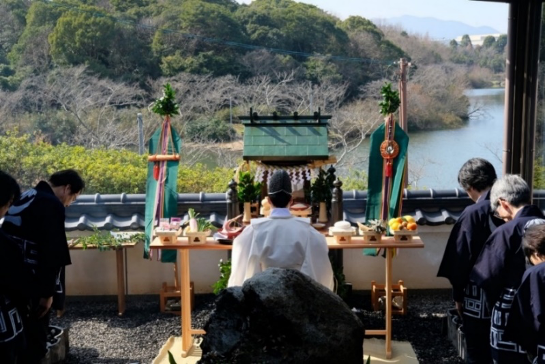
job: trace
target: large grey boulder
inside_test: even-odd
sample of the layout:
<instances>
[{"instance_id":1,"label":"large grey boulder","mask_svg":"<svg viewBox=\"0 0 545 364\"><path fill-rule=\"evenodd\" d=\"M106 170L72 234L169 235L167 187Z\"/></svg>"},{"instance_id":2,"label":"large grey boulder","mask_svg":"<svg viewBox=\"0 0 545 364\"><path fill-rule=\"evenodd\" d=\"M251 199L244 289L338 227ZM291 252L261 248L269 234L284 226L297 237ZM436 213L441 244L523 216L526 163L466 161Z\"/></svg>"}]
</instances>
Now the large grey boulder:
<instances>
[{"instance_id":1,"label":"large grey boulder","mask_svg":"<svg viewBox=\"0 0 545 364\"><path fill-rule=\"evenodd\" d=\"M296 270L271 268L247 280L242 287L233 287L222 291L216 302L216 307L204 328L207 332L201 345L203 355L199 363L216 363L220 362L239 363L363 363L363 351L364 329L362 323L344 302L336 295L304 274Z\"/></svg>"}]
</instances>

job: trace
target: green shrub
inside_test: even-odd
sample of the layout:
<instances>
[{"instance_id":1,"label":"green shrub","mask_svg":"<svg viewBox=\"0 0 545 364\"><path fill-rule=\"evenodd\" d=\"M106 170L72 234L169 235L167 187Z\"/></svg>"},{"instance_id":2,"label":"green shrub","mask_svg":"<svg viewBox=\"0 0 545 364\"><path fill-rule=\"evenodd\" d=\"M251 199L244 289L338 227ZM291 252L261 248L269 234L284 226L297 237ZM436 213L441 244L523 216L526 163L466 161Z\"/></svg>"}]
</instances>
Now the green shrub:
<instances>
[{"instance_id":1,"label":"green shrub","mask_svg":"<svg viewBox=\"0 0 545 364\"><path fill-rule=\"evenodd\" d=\"M46 142L34 140L30 135L17 136L12 131L0 139L0 169L10 174L16 178L23 189L31 188L41 179L45 179L56 171L69 168L78 170L86 182L85 194L117 194L121 193L136 194L142 194L146 192L147 167L148 167L147 156L126 150L87 149L80 146L69 146L65 144L54 146ZM180 164L178 172L178 193L214 192L225 192L232 177L231 169L218 167L210 169L200 163L190 167Z\"/></svg>"},{"instance_id":2,"label":"green shrub","mask_svg":"<svg viewBox=\"0 0 545 364\"><path fill-rule=\"evenodd\" d=\"M235 137L236 133L232 127L227 122L214 118L209 120L199 120L189 123L186 130L187 136L190 139L194 141L200 141L223 142L231 140Z\"/></svg>"},{"instance_id":3,"label":"green shrub","mask_svg":"<svg viewBox=\"0 0 545 364\"><path fill-rule=\"evenodd\" d=\"M218 265L220 273L220 277L218 281L212 285L214 295L215 294L219 294L223 289L227 288L229 277L230 279L231 271L231 260L223 261L221 258Z\"/></svg>"},{"instance_id":4,"label":"green shrub","mask_svg":"<svg viewBox=\"0 0 545 364\"><path fill-rule=\"evenodd\" d=\"M361 170L351 169L348 176L344 177L342 188L344 191L353 190L367 190L368 186L368 177L366 172Z\"/></svg>"}]
</instances>

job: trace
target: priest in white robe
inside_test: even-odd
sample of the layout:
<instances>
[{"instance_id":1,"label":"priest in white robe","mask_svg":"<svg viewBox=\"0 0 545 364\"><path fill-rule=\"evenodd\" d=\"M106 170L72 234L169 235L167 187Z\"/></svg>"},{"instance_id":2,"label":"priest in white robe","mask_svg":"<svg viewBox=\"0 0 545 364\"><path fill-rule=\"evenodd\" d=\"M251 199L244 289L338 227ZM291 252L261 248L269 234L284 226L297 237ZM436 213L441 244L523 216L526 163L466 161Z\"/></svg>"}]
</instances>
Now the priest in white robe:
<instances>
[{"instance_id":1,"label":"priest in white robe","mask_svg":"<svg viewBox=\"0 0 545 364\"><path fill-rule=\"evenodd\" d=\"M231 273L228 286L241 286L245 280L270 267L292 269L296 269L332 290L334 286L332 269L328 254L328 249L325 237L312 227L309 220L292 216L288 208L292 198L292 189L290 177L285 170L277 170L269 179L267 198L272 208L270 216L265 218L252 219L251 223L233 242Z\"/></svg>"}]
</instances>

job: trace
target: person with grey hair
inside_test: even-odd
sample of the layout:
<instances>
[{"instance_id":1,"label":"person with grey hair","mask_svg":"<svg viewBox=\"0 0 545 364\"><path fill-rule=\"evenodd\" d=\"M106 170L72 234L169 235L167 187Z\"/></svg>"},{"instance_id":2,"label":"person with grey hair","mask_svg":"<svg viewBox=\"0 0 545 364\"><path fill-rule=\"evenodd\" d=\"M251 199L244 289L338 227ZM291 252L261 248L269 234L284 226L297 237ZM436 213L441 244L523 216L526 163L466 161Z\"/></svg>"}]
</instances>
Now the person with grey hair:
<instances>
[{"instance_id":1,"label":"person with grey hair","mask_svg":"<svg viewBox=\"0 0 545 364\"><path fill-rule=\"evenodd\" d=\"M543 315L545 308L545 263L545 228L545 224L537 224L529 227L526 231L523 240L523 249L530 267L525 271L521 284L517 289L509 315L505 335L510 339L518 343L527 351L530 361L534 363L543 363L545 358L545 318Z\"/></svg>"},{"instance_id":2,"label":"person with grey hair","mask_svg":"<svg viewBox=\"0 0 545 364\"><path fill-rule=\"evenodd\" d=\"M490 195L491 206L497 217L501 218L507 222L495 230L488 239L472 270L470 277L485 293L488 306L492 307L490 343L494 363L528 363L525 350L518 344L507 339L504 335L506 325L514 295L521 282L526 266L526 262L522 246L522 241L525 231L529 226L545 222L545 217L539 208L531 204L531 197L529 185L519 176L508 174L497 180L492 187Z\"/></svg>"},{"instance_id":3,"label":"person with grey hair","mask_svg":"<svg viewBox=\"0 0 545 364\"><path fill-rule=\"evenodd\" d=\"M291 180L287 172L283 170L278 170L269 178L267 199L272 208L270 215L266 218L252 219L251 223L233 242L231 273L227 286L241 286L245 281L254 275L268 268L281 268L296 269L307 275L331 290L333 289L333 274L328 255L328 249L325 237L312 227L309 220L292 216L288 208L292 200L292 191Z\"/></svg>"},{"instance_id":4,"label":"person with grey hair","mask_svg":"<svg viewBox=\"0 0 545 364\"><path fill-rule=\"evenodd\" d=\"M487 364L492 362L491 352L489 344L490 328L490 312L487 308L483 291L476 286L469 278L473 266L485 243L493 231L504 222L500 219L493 217L490 201L490 190L497 178L495 170L491 163L481 158L472 158L464 163L458 173L458 182L474 203L466 207L454 225L449 236L441 264L437 275L448 279L452 286L453 299L459 315L463 320L463 331L465 335L467 349L466 354L466 363L472 363Z\"/></svg>"}]
</instances>

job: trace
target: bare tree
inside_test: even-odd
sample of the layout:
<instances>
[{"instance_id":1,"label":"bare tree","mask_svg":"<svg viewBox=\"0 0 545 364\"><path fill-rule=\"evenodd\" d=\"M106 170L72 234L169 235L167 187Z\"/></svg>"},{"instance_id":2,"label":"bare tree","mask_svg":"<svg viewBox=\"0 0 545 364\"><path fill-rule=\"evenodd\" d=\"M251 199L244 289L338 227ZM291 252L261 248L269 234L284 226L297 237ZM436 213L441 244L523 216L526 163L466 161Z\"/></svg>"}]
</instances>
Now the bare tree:
<instances>
[{"instance_id":1,"label":"bare tree","mask_svg":"<svg viewBox=\"0 0 545 364\"><path fill-rule=\"evenodd\" d=\"M371 133L383 120L379 112L374 100L360 100L342 107L336 112L330 122L329 133L330 140L334 143L333 146L336 151L338 167L349 167L359 163L362 157L357 152L367 135Z\"/></svg>"},{"instance_id":2,"label":"bare tree","mask_svg":"<svg viewBox=\"0 0 545 364\"><path fill-rule=\"evenodd\" d=\"M408 34L399 26L383 25L379 27L383 32L386 39L397 45L407 54L411 55L413 64L420 66L442 63L450 58L449 51L450 53L449 47L443 43L441 39L431 39L428 35Z\"/></svg>"},{"instance_id":3,"label":"bare tree","mask_svg":"<svg viewBox=\"0 0 545 364\"><path fill-rule=\"evenodd\" d=\"M211 75L196 75L185 73L181 73L174 77L157 79L149 81L152 91L152 95L156 95L154 98L160 97L164 83L170 83L176 92L176 96L180 107L181 115L181 121L186 122L197 119L202 115L209 116L225 107L229 105L229 99L235 92L236 86L238 82L237 78L233 76L214 77Z\"/></svg>"},{"instance_id":4,"label":"bare tree","mask_svg":"<svg viewBox=\"0 0 545 364\"><path fill-rule=\"evenodd\" d=\"M409 123L418 128L449 127L458 127L468 116L469 101L464 93L468 85L465 76L465 68L452 64L420 66L408 84L408 109Z\"/></svg>"},{"instance_id":5,"label":"bare tree","mask_svg":"<svg viewBox=\"0 0 545 364\"><path fill-rule=\"evenodd\" d=\"M11 104L3 108L3 112L11 112L14 117L21 112L44 112L52 108L62 111L75 120L78 126L73 137L74 143L92 148L96 147L117 148L137 145L138 139L137 129L134 122L137 111L132 111L130 107L141 107L143 103L143 93L136 85L129 85L105 79L99 79L87 73L84 66L77 67L58 69L47 75L39 75L27 78L10 98Z\"/></svg>"},{"instance_id":6,"label":"bare tree","mask_svg":"<svg viewBox=\"0 0 545 364\"><path fill-rule=\"evenodd\" d=\"M420 181L430 172L430 165L437 165L438 163L434 161L430 158L420 159L411 159L409 154L409 160L408 164L409 168L408 175L408 185L414 189L418 189L424 187L419 185Z\"/></svg>"},{"instance_id":7,"label":"bare tree","mask_svg":"<svg viewBox=\"0 0 545 364\"><path fill-rule=\"evenodd\" d=\"M303 78L303 69L299 66L295 60L282 56L271 53L266 50L256 50L245 54L240 60L240 63L253 75L259 76L268 75L272 77L274 81L279 81L273 78L279 75L293 72L298 80Z\"/></svg>"}]
</instances>

